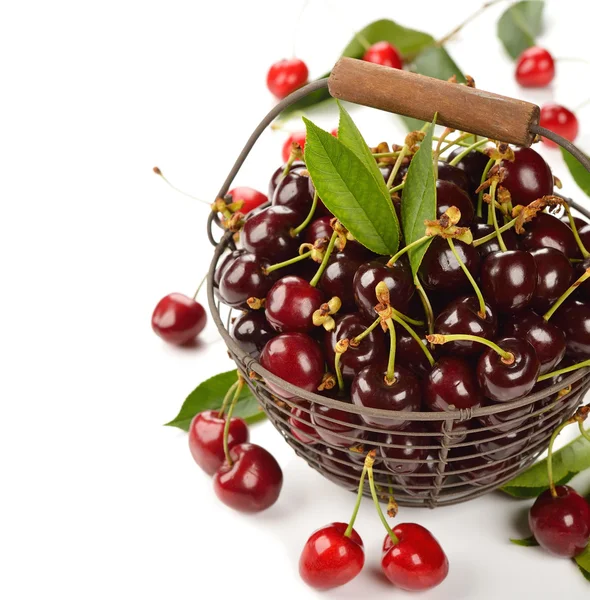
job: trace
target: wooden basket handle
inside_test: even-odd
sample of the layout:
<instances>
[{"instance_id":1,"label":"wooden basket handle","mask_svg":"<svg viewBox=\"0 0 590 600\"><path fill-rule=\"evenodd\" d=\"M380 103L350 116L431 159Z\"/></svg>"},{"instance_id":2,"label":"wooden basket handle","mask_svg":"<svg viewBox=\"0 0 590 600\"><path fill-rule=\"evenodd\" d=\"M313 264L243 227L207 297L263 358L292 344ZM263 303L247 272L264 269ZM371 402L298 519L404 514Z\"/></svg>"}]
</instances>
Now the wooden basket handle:
<instances>
[{"instance_id":1,"label":"wooden basket handle","mask_svg":"<svg viewBox=\"0 0 590 600\"><path fill-rule=\"evenodd\" d=\"M540 109L534 104L433 78L356 59L344 57L335 64L328 81L329 91L332 97L430 122L438 111L437 123L455 129L522 146L530 146L536 136L530 129L539 123Z\"/></svg>"}]
</instances>

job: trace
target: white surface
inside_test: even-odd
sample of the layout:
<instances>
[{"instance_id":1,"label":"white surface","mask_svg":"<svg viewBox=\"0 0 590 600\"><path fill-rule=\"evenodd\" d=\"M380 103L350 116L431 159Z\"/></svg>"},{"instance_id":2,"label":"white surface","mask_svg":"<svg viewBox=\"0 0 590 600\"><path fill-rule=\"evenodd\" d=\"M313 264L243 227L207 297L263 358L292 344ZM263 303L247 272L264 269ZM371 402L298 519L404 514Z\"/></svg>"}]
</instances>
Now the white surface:
<instances>
[{"instance_id":1,"label":"white surface","mask_svg":"<svg viewBox=\"0 0 590 600\"><path fill-rule=\"evenodd\" d=\"M294 455L268 423L253 429L252 438L275 453L285 472L285 488L278 504L263 515L249 517L231 512L215 500L209 479L192 463L184 433L161 425L174 416L187 392L209 375L232 367L211 323L197 349L181 350L165 346L149 329L150 314L159 297L173 291L191 292L205 272L212 251L205 238L206 207L174 193L150 172L155 163L179 186L211 200L249 132L273 103L263 84L269 63L290 54L299 3L264 2L14 2L4 6L0 29L3 116L0 137L2 224L2 357L0 433L0 552L1 556L0 597L10 600L37 598L318 598L296 575L300 548L313 529L334 520L348 520L354 496L323 480ZM432 529L450 557L451 573L442 587L419 597L433 599L550 598L559 593L575 600L588 596L588 586L569 561L551 558L540 550L511 546L507 538L526 534L517 523L529 504L497 495L437 511L402 509L400 520L415 520ZM356 28L384 15L441 36L479 3L466 1L392 3L313 0L302 20L296 49L316 77L329 67ZM564 63L552 89L524 94L513 82L512 67L494 36L498 6L464 31L448 48L466 73L472 74L481 88L543 101L553 98L573 107L586 99L588 66ZM403 598L375 574L383 532L369 502L363 503L357 526L367 546L367 568L352 584L322 596L326 598ZM586 21L571 2L550 2L543 41L557 55L588 57ZM268 133L261 142L237 182L263 189L279 162L284 133ZM370 142L398 140L402 130L394 117L363 110L353 113ZM590 151L590 113L579 113L585 135L578 142ZM550 154L556 172L578 199L556 153ZM336 122L332 114L313 117L329 128ZM588 476L578 486L588 488Z\"/></svg>"}]
</instances>

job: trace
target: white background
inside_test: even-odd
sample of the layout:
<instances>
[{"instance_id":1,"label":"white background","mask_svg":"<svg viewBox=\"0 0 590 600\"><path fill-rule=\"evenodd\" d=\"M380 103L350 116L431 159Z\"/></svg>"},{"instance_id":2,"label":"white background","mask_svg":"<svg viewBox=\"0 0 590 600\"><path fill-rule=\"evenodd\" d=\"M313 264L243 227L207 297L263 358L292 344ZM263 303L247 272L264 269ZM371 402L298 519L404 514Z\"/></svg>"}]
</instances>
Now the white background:
<instances>
[{"instance_id":1,"label":"white background","mask_svg":"<svg viewBox=\"0 0 590 600\"><path fill-rule=\"evenodd\" d=\"M184 433L161 425L173 417L187 393L206 377L232 367L212 323L208 326L197 349L171 349L154 336L148 323L158 298L174 290L191 294L205 272L212 252L204 236L207 207L173 192L150 171L156 163L180 187L211 201L248 134L273 103L264 83L269 64L292 53L292 41L315 77L328 70L356 28L385 16L441 37L480 2L367 2L312 0L295 32L301 1L215 2L35 2L6 3L0 24L1 84L0 172L2 294L0 428L0 596L8 600L36 598L319 598L297 577L297 559L303 543L314 529L333 520L348 520L354 496L325 481L294 455L268 423L252 429L252 439L272 450L284 469L285 484L280 501L258 517L235 514L215 500L209 479L192 463ZM437 599L587 597L589 588L570 561L551 558L542 551L509 545L508 537L527 535L522 523L528 504L495 494L466 504L434 510L402 509L400 520L415 520L432 529L447 551L452 569L443 586L419 597ZM448 45L454 57L482 88L544 102L553 98L573 108L587 99L589 65L563 63L551 89L526 93L513 82L512 66L494 35L500 7L493 7ZM366 544L367 568L352 584L321 596L327 598L403 598L376 574L383 532L369 501L363 503L357 526ZM547 8L544 43L557 55L589 58L582 3L552 1ZM284 132L266 134L237 181L265 190L270 173L279 165ZM402 129L395 117L360 109L353 114L371 143L400 140ZM557 152L547 155L569 191L579 199ZM579 112L584 133L578 143L590 151L590 107ZM335 125L333 112L313 116L323 126ZM588 489L589 477L576 479L579 489Z\"/></svg>"}]
</instances>

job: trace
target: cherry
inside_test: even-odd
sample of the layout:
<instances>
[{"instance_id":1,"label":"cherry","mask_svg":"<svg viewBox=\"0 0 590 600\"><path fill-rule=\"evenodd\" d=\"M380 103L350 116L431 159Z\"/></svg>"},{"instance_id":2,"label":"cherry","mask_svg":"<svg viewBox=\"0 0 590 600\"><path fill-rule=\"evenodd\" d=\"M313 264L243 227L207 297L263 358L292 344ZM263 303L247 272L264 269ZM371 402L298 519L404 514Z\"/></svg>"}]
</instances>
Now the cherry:
<instances>
[{"instance_id":1,"label":"cherry","mask_svg":"<svg viewBox=\"0 0 590 600\"><path fill-rule=\"evenodd\" d=\"M409 591L421 591L433 588L440 584L447 576L449 568L448 559L439 543L434 537L429 530L415 523L402 523L393 528L393 533L398 540L395 544L389 535L386 535L383 545L382 570L391 583L400 588Z\"/></svg>"},{"instance_id":2,"label":"cherry","mask_svg":"<svg viewBox=\"0 0 590 600\"><path fill-rule=\"evenodd\" d=\"M238 249L231 252L226 253L219 260L214 273L214 285L217 289L221 283L221 279L224 271L231 262L236 258L246 252L242 249Z\"/></svg>"},{"instance_id":3,"label":"cherry","mask_svg":"<svg viewBox=\"0 0 590 600\"><path fill-rule=\"evenodd\" d=\"M166 342L177 345L182 345L193 341L204 328L207 320L206 312L202 305L195 300L179 293L173 293L166 296L159 301L152 314L151 322L153 331Z\"/></svg>"},{"instance_id":4,"label":"cherry","mask_svg":"<svg viewBox=\"0 0 590 600\"><path fill-rule=\"evenodd\" d=\"M476 296L462 296L455 299L437 316L434 326L435 331L444 335L451 334L468 334L490 339L495 337L497 330L497 319L495 311L486 303L486 313L483 318L479 315L480 305ZM482 346L476 342L463 340L448 343L442 346L443 352L459 356L467 356L479 354L482 350Z\"/></svg>"},{"instance_id":5,"label":"cherry","mask_svg":"<svg viewBox=\"0 0 590 600\"><path fill-rule=\"evenodd\" d=\"M385 182L387 183L393 169L393 164L380 164L379 169L383 176ZM402 183L404 177L407 172L407 167L402 167L398 171L392 183L394 186ZM400 216L398 213L398 217Z\"/></svg>"},{"instance_id":6,"label":"cherry","mask_svg":"<svg viewBox=\"0 0 590 600\"><path fill-rule=\"evenodd\" d=\"M249 311L241 314L233 323L231 331L232 336L244 351L251 355L258 356L265 344L274 336L275 332L269 324L263 311Z\"/></svg>"},{"instance_id":7,"label":"cherry","mask_svg":"<svg viewBox=\"0 0 590 600\"><path fill-rule=\"evenodd\" d=\"M359 479L363 469L358 465L351 463L351 454L328 446L317 446L322 453L317 456L318 460L325 468L329 472L325 475L336 482L350 489L357 488ZM346 461L344 464L338 461Z\"/></svg>"},{"instance_id":8,"label":"cherry","mask_svg":"<svg viewBox=\"0 0 590 600\"><path fill-rule=\"evenodd\" d=\"M318 344L310 337L302 333L283 333L270 340L263 348L260 358L260 362L263 367L275 375L291 384L314 393L321 382L324 371L324 358ZM294 398L293 394L270 382L267 382L268 387L272 389L276 394L284 398Z\"/></svg>"},{"instance_id":9,"label":"cherry","mask_svg":"<svg viewBox=\"0 0 590 600\"><path fill-rule=\"evenodd\" d=\"M505 359L495 350L491 348L486 349L479 359L477 365L477 378L484 395L493 400L500 402L507 402L524 396L532 390L540 373L540 363L533 346L525 339L506 337L496 341L497 345L504 351L510 353L511 357Z\"/></svg>"},{"instance_id":10,"label":"cherry","mask_svg":"<svg viewBox=\"0 0 590 600\"><path fill-rule=\"evenodd\" d=\"M227 265L222 274L218 292L219 298L227 305L235 308L248 309L247 299L252 297L259 298L264 298L278 276L276 272L266 273L266 269L269 265L267 261L261 259L250 253L241 253Z\"/></svg>"},{"instance_id":11,"label":"cherry","mask_svg":"<svg viewBox=\"0 0 590 600\"><path fill-rule=\"evenodd\" d=\"M484 454L487 461L502 461L514 458L530 443L531 429L525 429L521 431L514 431L502 432L502 437L498 437L498 432L491 432L491 437L488 432L477 433L470 436L469 440L473 445L476 452ZM522 427L525 423L521 422L518 427ZM499 439L490 439L496 437Z\"/></svg>"},{"instance_id":12,"label":"cherry","mask_svg":"<svg viewBox=\"0 0 590 600\"><path fill-rule=\"evenodd\" d=\"M333 233L333 229L330 224L332 218L328 216L324 216L313 220L303 232L305 242L313 245L317 241L321 239L330 239Z\"/></svg>"},{"instance_id":13,"label":"cherry","mask_svg":"<svg viewBox=\"0 0 590 600\"><path fill-rule=\"evenodd\" d=\"M250 513L259 512L268 508L274 504L278 498L282 487L283 479L282 470L273 456L266 449L254 444L244 443L235 446L230 450L231 466L226 460L215 474L213 480L214 490L219 499L228 506L238 511Z\"/></svg>"},{"instance_id":14,"label":"cherry","mask_svg":"<svg viewBox=\"0 0 590 600\"><path fill-rule=\"evenodd\" d=\"M299 222L303 221L309 213L312 206L314 194L314 188L309 176L304 174L300 171L290 171L278 184L273 195L272 202L272 206L283 206L290 209L297 214Z\"/></svg>"},{"instance_id":15,"label":"cherry","mask_svg":"<svg viewBox=\"0 0 590 600\"><path fill-rule=\"evenodd\" d=\"M587 258L576 264L575 271L575 277L580 277L590 266L590 258ZM583 297L587 300L590 300L590 283L587 279L578 288L582 297Z\"/></svg>"},{"instance_id":16,"label":"cherry","mask_svg":"<svg viewBox=\"0 0 590 600\"><path fill-rule=\"evenodd\" d=\"M226 417L219 417L219 410L208 410L197 414L192 420L188 432L189 449L195 461L207 474L212 475L221 467L225 459L223 441L224 428L226 423ZM230 449L249 440L249 432L245 421L237 417L232 417L229 424L228 445Z\"/></svg>"},{"instance_id":17,"label":"cherry","mask_svg":"<svg viewBox=\"0 0 590 600\"><path fill-rule=\"evenodd\" d=\"M458 166L450 165L448 162L442 161L438 161L438 181L442 181L456 185L463 191L468 194L470 194L470 185L468 175ZM448 205L452 207L452 204ZM457 205L458 208L461 208Z\"/></svg>"},{"instance_id":18,"label":"cherry","mask_svg":"<svg viewBox=\"0 0 590 600\"><path fill-rule=\"evenodd\" d=\"M353 381L351 388L351 399L354 404L361 407L383 409L394 411L419 411L421 406L421 388L420 381L409 371L400 365L395 366L393 381L390 385L386 380L386 370L383 365L371 364L360 371ZM367 425L381 429L394 431L404 429L409 423L400 419L384 417L373 417L367 414L360 415Z\"/></svg>"},{"instance_id":19,"label":"cherry","mask_svg":"<svg viewBox=\"0 0 590 600\"><path fill-rule=\"evenodd\" d=\"M286 157L283 152L284 164L274 172L269 182L268 193L268 198L272 198L277 187L280 181L284 178L285 174L284 175L290 157L291 141L291 135L287 141L289 142L288 147L288 151ZM289 166L288 171L289 173L294 172L299 172L306 169L306 164L302 161L293 161ZM303 136L305 136L305 132L303 132Z\"/></svg>"},{"instance_id":20,"label":"cherry","mask_svg":"<svg viewBox=\"0 0 590 600\"><path fill-rule=\"evenodd\" d=\"M485 427L490 428L490 431L497 433L504 433L519 428L524 425L524 420L533 410L534 404L529 404L518 408L504 411L478 417L479 422ZM502 403L497 403L487 399L484 406L498 406Z\"/></svg>"},{"instance_id":21,"label":"cherry","mask_svg":"<svg viewBox=\"0 0 590 600\"><path fill-rule=\"evenodd\" d=\"M539 313L545 313L564 292L568 289L574 278L574 270L568 258L561 252L553 248L539 248L529 252L533 256L537 269L537 283L532 302L532 307Z\"/></svg>"},{"instance_id":22,"label":"cherry","mask_svg":"<svg viewBox=\"0 0 590 600\"><path fill-rule=\"evenodd\" d=\"M551 170L541 155L531 148L515 148L514 153L515 161L503 160L500 166L505 169L506 177L502 184L511 194L512 205L526 205L543 196L552 194L554 185Z\"/></svg>"},{"instance_id":23,"label":"cherry","mask_svg":"<svg viewBox=\"0 0 590 600\"><path fill-rule=\"evenodd\" d=\"M299 562L299 572L303 580L312 587L319 590L329 589L346 584L357 576L363 568L365 559L363 543L357 532L353 528L349 537L345 535L348 525L344 523L335 522L315 531L305 544Z\"/></svg>"},{"instance_id":24,"label":"cherry","mask_svg":"<svg viewBox=\"0 0 590 600\"><path fill-rule=\"evenodd\" d=\"M357 414L343 410L332 408L316 403L314 403L311 410L311 420L316 429L317 433L323 441L334 446L346 448L356 445L355 439L362 435L362 430L357 427L362 424L362 420ZM333 422L332 419L339 421L339 423Z\"/></svg>"},{"instance_id":25,"label":"cherry","mask_svg":"<svg viewBox=\"0 0 590 600\"><path fill-rule=\"evenodd\" d=\"M268 323L278 332L299 332L304 333L314 328L313 317L314 312L318 310L324 301L324 297L321 291L311 285L302 278L295 276L285 276L278 280L269 291L266 297L266 307L265 312Z\"/></svg>"},{"instance_id":26,"label":"cherry","mask_svg":"<svg viewBox=\"0 0 590 600\"><path fill-rule=\"evenodd\" d=\"M563 106L552 103L544 105L541 109L539 125L552 131L572 142L576 139L579 131L579 123L575 114ZM557 144L543 136L542 140L547 146L557 148Z\"/></svg>"},{"instance_id":27,"label":"cherry","mask_svg":"<svg viewBox=\"0 0 590 600\"><path fill-rule=\"evenodd\" d=\"M306 131L291 133L285 141L282 147L282 158L285 163L287 163L290 157L293 143L297 143L301 148L303 150L305 146L306 138ZM301 169L297 168L296 171Z\"/></svg>"},{"instance_id":28,"label":"cherry","mask_svg":"<svg viewBox=\"0 0 590 600\"><path fill-rule=\"evenodd\" d=\"M586 228L585 233L587 236L590 231L587 227L589 225L587 221L578 216L572 215L577 230L582 238L582 228ZM571 229L569 218L566 212L560 219L563 223L567 225Z\"/></svg>"},{"instance_id":29,"label":"cherry","mask_svg":"<svg viewBox=\"0 0 590 600\"><path fill-rule=\"evenodd\" d=\"M295 58L281 60L273 64L268 71L266 81L268 89L276 98L280 99L284 98L306 83L309 75L307 66L302 60Z\"/></svg>"},{"instance_id":30,"label":"cherry","mask_svg":"<svg viewBox=\"0 0 590 600\"><path fill-rule=\"evenodd\" d=\"M380 443L383 444L401 446L396 448L380 445L379 450L385 467L396 475L407 475L416 472L420 467L422 463L418 461L426 460L429 451L423 447L433 444L433 440L428 436L419 436L414 434L419 433L426 433L425 427L420 424L413 424L410 431L399 433L389 433L380 438Z\"/></svg>"},{"instance_id":31,"label":"cherry","mask_svg":"<svg viewBox=\"0 0 590 600\"><path fill-rule=\"evenodd\" d=\"M464 190L454 183L439 178L436 183L437 213L437 218L440 218L452 205L460 210L461 218L457 225L461 226L469 226L473 220L474 216L474 207L472 201Z\"/></svg>"},{"instance_id":32,"label":"cherry","mask_svg":"<svg viewBox=\"0 0 590 600\"><path fill-rule=\"evenodd\" d=\"M471 366L465 361L459 358L447 356L443 356L435 364L430 373L424 382L424 401L431 411L445 411L480 407L484 401L479 389Z\"/></svg>"},{"instance_id":33,"label":"cherry","mask_svg":"<svg viewBox=\"0 0 590 600\"><path fill-rule=\"evenodd\" d=\"M534 217L531 222L525 225L525 233L520 236L522 249L531 250L545 248L553 248L563 253L569 258L580 258L580 251L573 234L572 230L556 217L550 214L541 212Z\"/></svg>"},{"instance_id":34,"label":"cherry","mask_svg":"<svg viewBox=\"0 0 590 600\"><path fill-rule=\"evenodd\" d=\"M498 311L508 313L517 311L526 308L532 301L536 286L537 273L535 260L530 253L520 250L511 250L504 252L500 251L488 254L482 264L480 276L481 291L486 299L493 304Z\"/></svg>"},{"instance_id":35,"label":"cherry","mask_svg":"<svg viewBox=\"0 0 590 600\"><path fill-rule=\"evenodd\" d=\"M552 318L553 323L559 327L564 333L566 341L566 352L568 356L584 360L590 358L590 304L576 299L569 300L561 306Z\"/></svg>"},{"instance_id":36,"label":"cherry","mask_svg":"<svg viewBox=\"0 0 590 600\"><path fill-rule=\"evenodd\" d=\"M398 475L397 480L404 488L404 492L414 496L427 496L430 492L430 487L437 475L437 471L438 457L429 450L424 462L420 464L418 468L413 474L407 475ZM436 445L436 443L430 443L424 445Z\"/></svg>"},{"instance_id":37,"label":"cherry","mask_svg":"<svg viewBox=\"0 0 590 600\"><path fill-rule=\"evenodd\" d=\"M390 267L382 262L375 260L367 262L359 267L354 277L353 284L355 300L361 314L369 321L374 321L377 316L374 307L377 303L375 288L378 283L383 281L389 290L391 306L402 313L406 311L415 289L409 264L407 258L403 257Z\"/></svg>"},{"instance_id":38,"label":"cherry","mask_svg":"<svg viewBox=\"0 0 590 600\"><path fill-rule=\"evenodd\" d=\"M552 55L545 49L534 46L523 51L520 55L517 60L515 75L517 82L524 87L545 87L552 81L555 75L555 64Z\"/></svg>"},{"instance_id":39,"label":"cherry","mask_svg":"<svg viewBox=\"0 0 590 600\"><path fill-rule=\"evenodd\" d=\"M368 47L363 56L363 60L384 66L401 69L403 65L401 56L398 49L387 41L380 41Z\"/></svg>"},{"instance_id":40,"label":"cherry","mask_svg":"<svg viewBox=\"0 0 590 600\"><path fill-rule=\"evenodd\" d=\"M426 355L412 336L403 328L396 326L396 362L421 378L425 377L431 370L431 365ZM423 332L417 334L421 337L423 346L427 346L427 342L425 339ZM350 351L350 346L349 349L346 354Z\"/></svg>"},{"instance_id":41,"label":"cherry","mask_svg":"<svg viewBox=\"0 0 590 600\"><path fill-rule=\"evenodd\" d=\"M291 415L289 418L290 433L300 442L307 445L312 444L318 441L318 438L316 430L311 423L311 406L309 402L300 399L297 404L291 408Z\"/></svg>"},{"instance_id":42,"label":"cherry","mask_svg":"<svg viewBox=\"0 0 590 600\"><path fill-rule=\"evenodd\" d=\"M474 197L476 196L476 189L480 186L483 173L489 160L488 156L476 150L472 150L461 159L455 166L457 168L463 171L467 177L469 184L467 191ZM448 158L450 162L459 154L463 152L464 148L459 147L451 151ZM440 162L439 165L439 178L444 179L441 175Z\"/></svg>"},{"instance_id":43,"label":"cherry","mask_svg":"<svg viewBox=\"0 0 590 600\"><path fill-rule=\"evenodd\" d=\"M492 239L477 246L477 249L482 259L492 252L496 252L501 250L497 236ZM475 223L470 226L475 241L490 234L495 230L494 226L482 223ZM515 250L519 249L519 245L517 236L513 229L510 229L501 233L501 235L507 250Z\"/></svg>"},{"instance_id":44,"label":"cherry","mask_svg":"<svg viewBox=\"0 0 590 600\"><path fill-rule=\"evenodd\" d=\"M452 252L446 239L435 237L425 254L419 270L419 274L423 284L428 289L436 291L458 293L471 287L470 283ZM455 249L462 261L473 276L477 277L480 265L480 257L475 247L464 243L459 240L454 240Z\"/></svg>"},{"instance_id":45,"label":"cherry","mask_svg":"<svg viewBox=\"0 0 590 600\"><path fill-rule=\"evenodd\" d=\"M466 472L457 473L457 477L475 487L484 487L496 485L510 476L512 470L518 463L515 459L511 459L503 461L491 462L482 457L473 457L471 458L464 458L455 462L451 463L451 470L454 471L464 470ZM473 452L473 449L466 452Z\"/></svg>"},{"instance_id":46,"label":"cherry","mask_svg":"<svg viewBox=\"0 0 590 600\"><path fill-rule=\"evenodd\" d=\"M264 204L268 201L268 197L261 192L250 187L241 186L232 189L229 192L233 202L243 202L239 212L246 214Z\"/></svg>"},{"instance_id":47,"label":"cherry","mask_svg":"<svg viewBox=\"0 0 590 600\"><path fill-rule=\"evenodd\" d=\"M347 242L344 252L333 253L330 258L328 264L323 273L317 286L325 293L326 297L338 297L342 304L341 311L354 311L356 307L354 293L353 283L356 272L363 263L363 258L354 256L354 250L351 257L351 253L346 251L351 244Z\"/></svg>"},{"instance_id":48,"label":"cherry","mask_svg":"<svg viewBox=\"0 0 590 600\"><path fill-rule=\"evenodd\" d=\"M259 257L267 258L277 263L291 258L297 254L298 240L291 235L291 229L300 224L300 218L298 214L286 207L280 206L272 206L262 210L245 222L240 234L240 240L243 248Z\"/></svg>"},{"instance_id":49,"label":"cherry","mask_svg":"<svg viewBox=\"0 0 590 600\"><path fill-rule=\"evenodd\" d=\"M360 370L372 364L385 365L387 358L386 347L384 341L384 334L379 330L373 330L356 345L349 344L348 349L340 357L340 367L342 375L345 380L352 380ZM366 330L365 320L357 313L335 317L336 327L331 331L326 331L324 335L324 349L330 369L334 371L335 347L337 342L342 339L352 340Z\"/></svg>"},{"instance_id":50,"label":"cherry","mask_svg":"<svg viewBox=\"0 0 590 600\"><path fill-rule=\"evenodd\" d=\"M547 490L540 494L531 508L529 514L529 525L536 540L543 548L555 555L566 557L574 557L583 552L590 539L590 504L570 486L555 486L556 497L552 497L551 490Z\"/></svg>"}]
</instances>

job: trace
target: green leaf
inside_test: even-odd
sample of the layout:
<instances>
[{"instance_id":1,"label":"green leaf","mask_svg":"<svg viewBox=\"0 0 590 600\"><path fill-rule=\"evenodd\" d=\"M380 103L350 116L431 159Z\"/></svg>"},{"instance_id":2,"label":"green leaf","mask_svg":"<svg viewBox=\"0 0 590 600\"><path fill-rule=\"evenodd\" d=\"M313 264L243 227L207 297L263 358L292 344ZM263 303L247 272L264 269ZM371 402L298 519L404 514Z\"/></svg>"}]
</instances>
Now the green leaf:
<instances>
[{"instance_id":1,"label":"green leaf","mask_svg":"<svg viewBox=\"0 0 590 600\"><path fill-rule=\"evenodd\" d=\"M590 582L590 543L583 552L574 559L581 571L585 578Z\"/></svg>"},{"instance_id":2,"label":"green leaf","mask_svg":"<svg viewBox=\"0 0 590 600\"><path fill-rule=\"evenodd\" d=\"M580 436L559 450L553 453L553 476L557 485L563 485L580 472L590 468L590 444L584 437ZM531 467L504 485L501 489L510 495L521 498L533 498L549 487L547 471L547 459L544 459Z\"/></svg>"},{"instance_id":3,"label":"green leaf","mask_svg":"<svg viewBox=\"0 0 590 600\"><path fill-rule=\"evenodd\" d=\"M402 222L405 243L409 245L425 235L424 220L434 220L437 216L435 179L433 165L432 137L435 126L436 117L428 129L420 147L410 162L403 191L403 200L401 204ZM433 238L408 251L408 254L413 275L416 275L425 253Z\"/></svg>"},{"instance_id":4,"label":"green leaf","mask_svg":"<svg viewBox=\"0 0 590 600\"><path fill-rule=\"evenodd\" d=\"M512 543L519 546L530 547L539 546L538 542L537 542L533 536L530 537L521 539L515 539L511 538L510 541Z\"/></svg>"},{"instance_id":5,"label":"green leaf","mask_svg":"<svg viewBox=\"0 0 590 600\"><path fill-rule=\"evenodd\" d=\"M544 6L544 2L539 0L528 0L513 4L503 13L498 22L497 29L498 36L504 45L508 53L515 59L525 50L530 47L535 45L535 40L542 28L542 15Z\"/></svg>"},{"instance_id":6,"label":"green leaf","mask_svg":"<svg viewBox=\"0 0 590 600\"><path fill-rule=\"evenodd\" d=\"M569 170L576 183L586 195L590 196L590 173L582 166L578 160L565 149L561 148L562 155Z\"/></svg>"},{"instance_id":7,"label":"green leaf","mask_svg":"<svg viewBox=\"0 0 590 600\"><path fill-rule=\"evenodd\" d=\"M381 176L381 181L377 181L372 171L368 169L364 161L340 140L304 118L306 129L305 162L319 196L330 211L334 214L359 242L378 254L391 255L395 253L399 245L399 234L397 221L391 199ZM363 152L358 147L356 152Z\"/></svg>"},{"instance_id":8,"label":"green leaf","mask_svg":"<svg viewBox=\"0 0 590 600\"><path fill-rule=\"evenodd\" d=\"M188 431L192 418L198 413L206 410L219 409L228 390L237 380L236 370L227 372L216 375L198 385L188 396L184 402L177 416L171 421L164 425L173 426ZM248 423L253 423L266 418L265 414L260 408L256 399L248 386L244 384L232 415L241 417Z\"/></svg>"}]
</instances>

